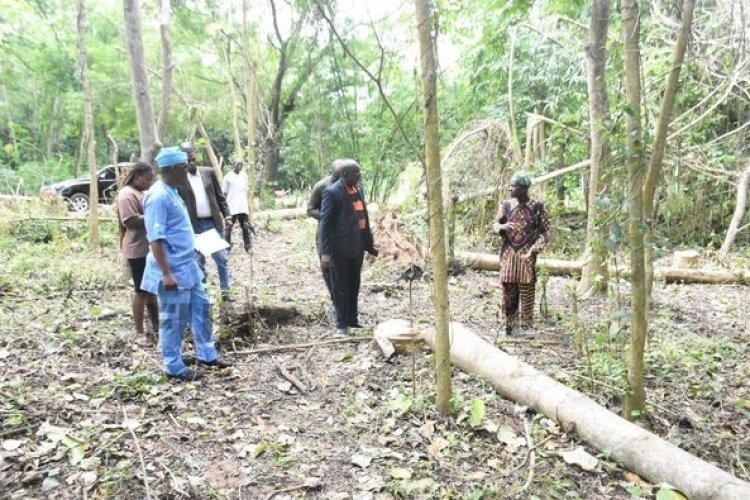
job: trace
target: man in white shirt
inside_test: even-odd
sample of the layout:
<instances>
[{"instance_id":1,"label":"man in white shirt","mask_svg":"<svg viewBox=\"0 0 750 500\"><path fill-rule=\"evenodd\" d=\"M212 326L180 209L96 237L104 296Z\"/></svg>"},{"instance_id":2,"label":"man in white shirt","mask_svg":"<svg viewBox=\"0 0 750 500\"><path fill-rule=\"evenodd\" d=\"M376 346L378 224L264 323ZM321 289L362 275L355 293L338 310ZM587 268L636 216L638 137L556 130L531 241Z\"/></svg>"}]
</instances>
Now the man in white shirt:
<instances>
[{"instance_id":1,"label":"man in white shirt","mask_svg":"<svg viewBox=\"0 0 750 500\"><path fill-rule=\"evenodd\" d=\"M185 145L182 149L188 156L188 169L187 182L177 187L178 193L185 203L195 235L215 229L223 237L225 224L231 223L231 215L219 181L215 171L209 167L197 167L196 152L194 148ZM225 250L219 250L211 255L217 267L222 297L226 301L231 300L229 280L229 270L227 254ZM205 273L205 256L196 252L196 258L201 269Z\"/></svg>"},{"instance_id":2,"label":"man in white shirt","mask_svg":"<svg viewBox=\"0 0 750 500\"><path fill-rule=\"evenodd\" d=\"M245 251L249 253L252 247L251 233L255 232L253 226L249 223L248 194L248 178L247 174L243 169L243 164L242 160L235 160L233 167L233 171L229 172L224 178L223 185L223 192L226 198L231 216L231 221L227 221L225 225L225 239L229 243L231 248L231 236L234 224L239 221L241 227Z\"/></svg>"}]
</instances>

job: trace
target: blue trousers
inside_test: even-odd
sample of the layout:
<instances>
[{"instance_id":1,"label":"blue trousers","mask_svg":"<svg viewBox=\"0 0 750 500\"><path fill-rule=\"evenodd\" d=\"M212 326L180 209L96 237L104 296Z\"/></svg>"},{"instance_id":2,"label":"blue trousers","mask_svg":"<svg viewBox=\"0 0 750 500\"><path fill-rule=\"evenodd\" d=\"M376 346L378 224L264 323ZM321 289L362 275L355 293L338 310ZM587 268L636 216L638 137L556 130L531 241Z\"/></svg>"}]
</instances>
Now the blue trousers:
<instances>
[{"instance_id":1,"label":"blue trousers","mask_svg":"<svg viewBox=\"0 0 750 500\"><path fill-rule=\"evenodd\" d=\"M229 268L226 250L221 250L211 255L217 267L220 283L221 292L229 292L230 288L229 281ZM198 226L197 233L202 233L209 230L216 229L223 238L223 231L216 228L212 218L207 218L198 219L197 226ZM199 266L204 275L204 281L207 274L205 269L206 261L205 256L196 251L196 259Z\"/></svg>"},{"instance_id":2,"label":"blue trousers","mask_svg":"<svg viewBox=\"0 0 750 500\"><path fill-rule=\"evenodd\" d=\"M184 289L173 291L166 291L161 284L158 291L159 305L159 334L161 345L164 372L171 375L182 375L187 369L182 359L181 350L183 335L186 327L189 322L193 332L196 355L198 360L210 362L217 359L218 355L214 345L210 312L210 302L202 284L198 283L190 289Z\"/></svg>"}]
</instances>

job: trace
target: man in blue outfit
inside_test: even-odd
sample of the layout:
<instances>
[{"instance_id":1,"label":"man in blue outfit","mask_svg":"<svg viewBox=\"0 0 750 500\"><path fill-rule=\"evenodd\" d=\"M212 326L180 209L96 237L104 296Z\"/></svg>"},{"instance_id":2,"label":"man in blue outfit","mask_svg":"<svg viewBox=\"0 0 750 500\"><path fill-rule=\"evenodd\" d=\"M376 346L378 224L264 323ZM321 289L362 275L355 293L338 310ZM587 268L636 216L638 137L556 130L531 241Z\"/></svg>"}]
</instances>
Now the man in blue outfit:
<instances>
[{"instance_id":1,"label":"man in blue outfit","mask_svg":"<svg viewBox=\"0 0 750 500\"><path fill-rule=\"evenodd\" d=\"M162 178L149 189L144 199L144 214L147 237L150 248L140 289L159 295L159 334L162 352L164 370L168 377L186 381L198 380L204 376L200 371L187 368L182 360L181 351L183 333L189 321L193 332L197 361L203 365L223 368L233 366L230 362L219 359L213 341L209 301L201 282L202 274L196 262L193 230L185 204L175 188L185 180L187 173L187 155L177 147L162 148L155 160Z\"/></svg>"}]
</instances>

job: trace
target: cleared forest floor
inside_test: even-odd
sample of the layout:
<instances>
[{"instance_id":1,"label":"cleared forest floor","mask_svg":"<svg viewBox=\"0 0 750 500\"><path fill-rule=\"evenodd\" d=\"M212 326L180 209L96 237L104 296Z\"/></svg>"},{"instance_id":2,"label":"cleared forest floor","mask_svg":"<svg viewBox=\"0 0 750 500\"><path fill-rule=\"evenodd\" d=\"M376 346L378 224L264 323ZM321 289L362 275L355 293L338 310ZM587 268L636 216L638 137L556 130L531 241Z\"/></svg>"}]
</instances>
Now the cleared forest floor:
<instances>
[{"instance_id":1,"label":"cleared forest floor","mask_svg":"<svg viewBox=\"0 0 750 500\"><path fill-rule=\"evenodd\" d=\"M222 350L237 362L234 369L212 373L200 383L173 383L161 376L158 350L140 348L132 342L128 290L114 246L93 257L79 240L24 244L4 235L0 241L0 421L0 496L12 498L58 497L342 498L610 498L651 497L659 488L625 471L546 418L499 396L491 385L455 370L454 418L443 420L432 409L432 359L429 351L385 361L369 341L255 355L233 355L231 351L269 345L318 341L331 335L332 314L314 254L314 223L305 221L272 222L256 239L254 262L236 246L230 257L238 309L244 306L246 286L258 303L294 303L302 315L289 325L258 325L257 340L223 333ZM746 480L750 479L750 286L656 286L648 359L649 424L655 433ZM571 316L570 280L554 278L547 283L549 317L539 319L537 328L507 342L500 336L500 347L618 412L623 376L627 315L621 312L622 325L605 320L627 306L627 284L620 285L620 298L581 300L578 318ZM491 340L497 338L500 295L496 273L469 273L450 278L452 317ZM380 262L365 267L360 305L362 322L370 326L389 318L410 316L408 285L395 281L399 273ZM413 313L418 320L430 321L429 282L414 282ZM582 468L563 459L579 445L598 459ZM280 366L291 370L309 390L303 393L280 374ZM572 334L578 328L586 337L589 355L578 354Z\"/></svg>"}]
</instances>

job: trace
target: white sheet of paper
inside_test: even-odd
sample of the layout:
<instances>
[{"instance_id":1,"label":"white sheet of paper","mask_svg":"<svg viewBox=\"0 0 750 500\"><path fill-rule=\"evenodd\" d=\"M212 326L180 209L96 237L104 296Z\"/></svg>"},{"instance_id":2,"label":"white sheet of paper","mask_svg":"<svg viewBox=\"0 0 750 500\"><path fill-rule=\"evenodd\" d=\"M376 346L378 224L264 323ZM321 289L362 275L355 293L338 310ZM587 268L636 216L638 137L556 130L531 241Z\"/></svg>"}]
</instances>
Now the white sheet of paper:
<instances>
[{"instance_id":1,"label":"white sheet of paper","mask_svg":"<svg viewBox=\"0 0 750 500\"><path fill-rule=\"evenodd\" d=\"M208 256L218 251L228 248L229 244L221 236L215 228L196 235L195 238L195 244L196 250L205 256Z\"/></svg>"}]
</instances>

